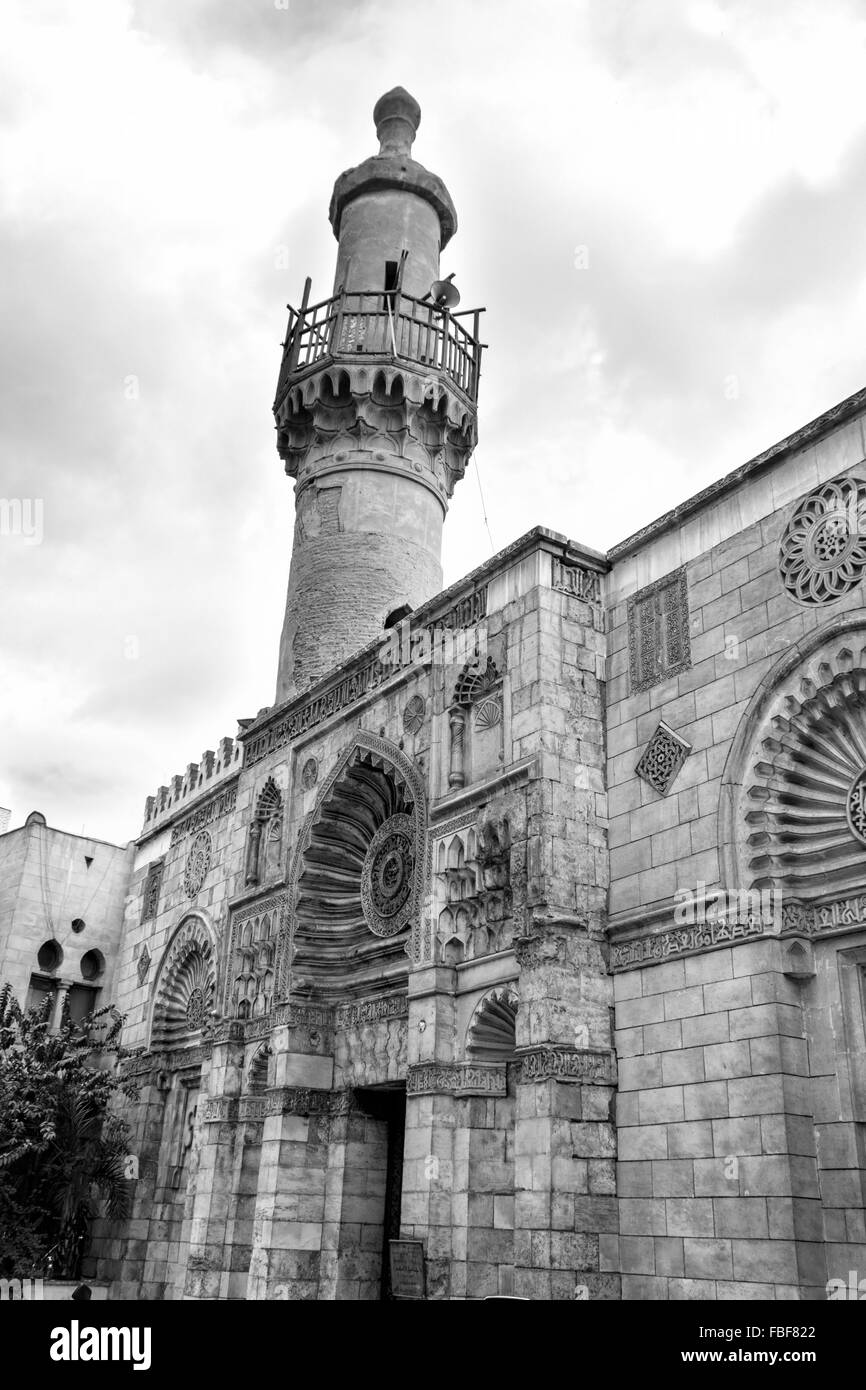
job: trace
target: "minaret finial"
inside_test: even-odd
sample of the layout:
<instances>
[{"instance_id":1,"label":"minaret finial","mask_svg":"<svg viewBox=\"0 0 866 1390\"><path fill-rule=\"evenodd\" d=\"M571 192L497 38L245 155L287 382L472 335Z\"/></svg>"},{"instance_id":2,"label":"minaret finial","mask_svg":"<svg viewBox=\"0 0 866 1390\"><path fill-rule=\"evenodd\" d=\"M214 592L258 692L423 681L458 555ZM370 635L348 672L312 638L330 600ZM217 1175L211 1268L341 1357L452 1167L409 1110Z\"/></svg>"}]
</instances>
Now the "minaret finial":
<instances>
[{"instance_id":1,"label":"minaret finial","mask_svg":"<svg viewBox=\"0 0 866 1390\"><path fill-rule=\"evenodd\" d=\"M380 155L409 154L421 119L421 110L417 101L402 87L397 86L383 95L376 103L373 114L377 135L380 141Z\"/></svg>"}]
</instances>

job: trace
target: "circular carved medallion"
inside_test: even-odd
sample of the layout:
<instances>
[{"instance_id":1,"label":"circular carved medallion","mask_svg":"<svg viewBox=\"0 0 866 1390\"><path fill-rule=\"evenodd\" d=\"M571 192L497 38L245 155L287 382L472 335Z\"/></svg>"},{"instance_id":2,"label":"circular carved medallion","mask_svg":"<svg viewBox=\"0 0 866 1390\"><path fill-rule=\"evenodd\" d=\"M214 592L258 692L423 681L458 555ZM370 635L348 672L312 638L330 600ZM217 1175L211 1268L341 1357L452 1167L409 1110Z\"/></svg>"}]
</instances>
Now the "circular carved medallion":
<instances>
[{"instance_id":1,"label":"circular carved medallion","mask_svg":"<svg viewBox=\"0 0 866 1390\"><path fill-rule=\"evenodd\" d=\"M314 757L310 757L304 764L301 775L302 785L305 790L310 790L315 786L318 776L318 765L317 761Z\"/></svg>"},{"instance_id":2,"label":"circular carved medallion","mask_svg":"<svg viewBox=\"0 0 866 1390\"><path fill-rule=\"evenodd\" d=\"M848 794L846 806L848 823L853 835L866 845L866 768L858 774L852 785Z\"/></svg>"},{"instance_id":3,"label":"circular carved medallion","mask_svg":"<svg viewBox=\"0 0 866 1390\"><path fill-rule=\"evenodd\" d=\"M419 732L423 725L425 710L425 700L419 695L415 695L408 702L403 713L403 725L405 732L413 734Z\"/></svg>"},{"instance_id":4,"label":"circular carved medallion","mask_svg":"<svg viewBox=\"0 0 866 1390\"><path fill-rule=\"evenodd\" d=\"M407 925L411 913L414 870L413 827L411 818L405 814L397 814L389 818L374 835L367 851L362 872L361 891L364 915L368 925L375 935L386 937L395 935Z\"/></svg>"},{"instance_id":5,"label":"circular carved medallion","mask_svg":"<svg viewBox=\"0 0 866 1390\"><path fill-rule=\"evenodd\" d=\"M195 837L189 850L184 873L184 889L189 897L195 897L201 888L211 862L212 847L210 835L205 831L200 831Z\"/></svg>"},{"instance_id":6,"label":"circular carved medallion","mask_svg":"<svg viewBox=\"0 0 866 1390\"><path fill-rule=\"evenodd\" d=\"M186 1014L186 1021L190 1029L196 1030L202 1028L206 1019L206 1005L204 991L199 987L195 987L191 992L187 1001Z\"/></svg>"},{"instance_id":7,"label":"circular carved medallion","mask_svg":"<svg viewBox=\"0 0 866 1390\"><path fill-rule=\"evenodd\" d=\"M804 604L824 605L841 598L860 583L866 571L866 484L858 479L848 478L822 485L798 506L782 537L779 563L783 584L790 595Z\"/></svg>"}]
</instances>

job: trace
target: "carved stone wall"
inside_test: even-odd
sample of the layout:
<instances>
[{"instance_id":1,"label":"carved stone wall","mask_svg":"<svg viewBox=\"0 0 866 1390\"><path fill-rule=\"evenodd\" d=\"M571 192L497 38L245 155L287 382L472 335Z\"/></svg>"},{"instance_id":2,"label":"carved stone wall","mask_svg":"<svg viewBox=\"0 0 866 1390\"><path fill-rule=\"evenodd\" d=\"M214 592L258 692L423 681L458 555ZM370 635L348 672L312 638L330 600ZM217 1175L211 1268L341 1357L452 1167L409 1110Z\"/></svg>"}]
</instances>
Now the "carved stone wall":
<instances>
[{"instance_id":1,"label":"carved stone wall","mask_svg":"<svg viewBox=\"0 0 866 1390\"><path fill-rule=\"evenodd\" d=\"M469 812L463 817L435 828L432 840L432 854L435 860L434 909L437 915L438 958L451 965L509 949L514 936L514 890L512 886L512 861L516 864L518 905L525 894L525 813L518 801L515 831L507 814L497 819L496 809ZM511 840L516 831L516 844Z\"/></svg>"}]
</instances>

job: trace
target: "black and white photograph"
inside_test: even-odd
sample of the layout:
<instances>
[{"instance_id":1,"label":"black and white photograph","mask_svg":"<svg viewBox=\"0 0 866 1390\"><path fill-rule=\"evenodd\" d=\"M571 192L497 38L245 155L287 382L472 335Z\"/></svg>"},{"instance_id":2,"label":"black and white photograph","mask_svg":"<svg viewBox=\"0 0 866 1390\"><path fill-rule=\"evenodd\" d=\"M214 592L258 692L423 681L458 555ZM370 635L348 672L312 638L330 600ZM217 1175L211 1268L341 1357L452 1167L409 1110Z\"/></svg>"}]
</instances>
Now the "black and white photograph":
<instances>
[{"instance_id":1,"label":"black and white photograph","mask_svg":"<svg viewBox=\"0 0 866 1390\"><path fill-rule=\"evenodd\" d=\"M626 1342L623 1365L646 1373L714 1363L810 1364L827 1379L855 1315L817 1305L866 1301L866 11L853 0L95 0L4 0L0 25L0 1318L40 1316L29 1365L61 1380L93 1361L163 1374L176 1304L207 1344L199 1370L220 1373L219 1319L238 1355L246 1303L383 1303L430 1302L571 1302L574 1329ZM262 1314L274 1336L293 1325L285 1308Z\"/></svg>"}]
</instances>

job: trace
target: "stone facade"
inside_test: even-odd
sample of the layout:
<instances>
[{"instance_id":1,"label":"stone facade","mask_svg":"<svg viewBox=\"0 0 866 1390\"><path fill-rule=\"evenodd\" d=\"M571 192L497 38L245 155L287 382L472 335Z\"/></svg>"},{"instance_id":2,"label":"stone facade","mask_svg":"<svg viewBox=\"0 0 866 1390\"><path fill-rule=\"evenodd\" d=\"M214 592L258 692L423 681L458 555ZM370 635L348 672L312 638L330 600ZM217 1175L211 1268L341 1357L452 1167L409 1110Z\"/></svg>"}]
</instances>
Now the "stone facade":
<instances>
[{"instance_id":1,"label":"stone facade","mask_svg":"<svg viewBox=\"0 0 866 1390\"><path fill-rule=\"evenodd\" d=\"M397 632L295 701L265 713L242 732L243 765L233 759L195 796L196 772L174 782L175 802L152 797L131 880L116 994L142 1087L134 1119L141 1168L135 1214L128 1230L101 1235L95 1269L126 1297L379 1297L384 1232L424 1240L431 1297L477 1297L504 1290L539 1297L616 1296L619 1282L599 1269L599 1230L609 1225L614 1194L613 1062L604 924L607 860L597 801L603 793L603 623L598 584L584 598L553 583L556 566L600 574L599 561L537 531L408 619ZM364 896L365 866L393 866L376 822L393 838L405 830L408 847L406 902L390 917L388 896ZM329 844L333 828L362 801L349 850ZM392 1226L387 1227L388 1182L399 1181ZM274 821L280 838L269 862L262 852ZM460 782L455 786L455 725L459 723ZM266 792L267 830L255 829Z\"/></svg>"},{"instance_id":2,"label":"stone facade","mask_svg":"<svg viewBox=\"0 0 866 1390\"><path fill-rule=\"evenodd\" d=\"M450 335L447 291L436 308L438 358L418 335L418 306L457 218L443 185L408 156L420 113L400 89L377 106L381 155L340 177L331 210L339 247L334 301L292 314L275 409L280 451L298 485L298 518L277 702L147 800L141 834L123 860L124 920L116 895L104 901L105 997L117 1000L141 1090L129 1116L140 1167L132 1220L97 1230L90 1266L122 1298L371 1300L391 1296L389 1241L420 1241L429 1299L815 1299L863 1265L866 1107L866 605L864 391L604 555L540 527L436 596L440 519L474 441L478 357ZM38 912L20 916L29 828L0 838L8 865L0 911L15 924L5 970L22 991L44 928ZM406 302L404 336L388 350L357 303L354 275L401 274L395 227L409 228L405 276L385 306Z\"/></svg>"},{"instance_id":3,"label":"stone facade","mask_svg":"<svg viewBox=\"0 0 866 1390\"><path fill-rule=\"evenodd\" d=\"M866 630L859 552L864 397L861 393L613 553L609 557L610 653L607 711L611 935L620 1087L617 1102L621 1236L608 1252L628 1297L824 1297L828 1279L846 1277L863 1259L864 1160L861 1109L864 915L858 897L866 869L847 810L866 750L860 687ZM636 686L628 659L642 593L674 573L684 577L677 602L689 633L689 659ZM640 759L663 722L688 748L675 779L666 791L640 778Z\"/></svg>"},{"instance_id":4,"label":"stone facade","mask_svg":"<svg viewBox=\"0 0 866 1390\"><path fill-rule=\"evenodd\" d=\"M56 1018L68 1003L75 1018L83 1015L115 991L125 900L134 850L133 844L123 847L49 828L40 812L32 812L20 828L0 834L0 983L9 983L22 1003L38 1003L51 994Z\"/></svg>"}]
</instances>

